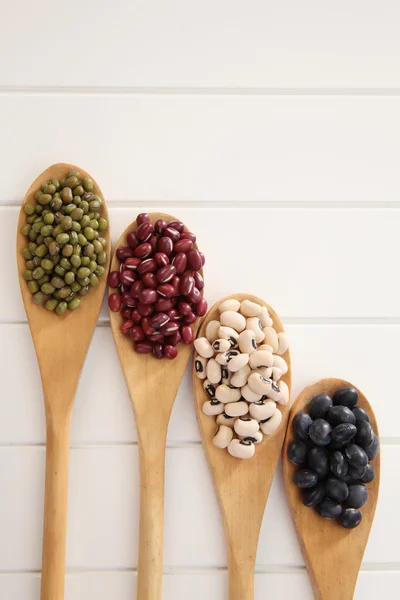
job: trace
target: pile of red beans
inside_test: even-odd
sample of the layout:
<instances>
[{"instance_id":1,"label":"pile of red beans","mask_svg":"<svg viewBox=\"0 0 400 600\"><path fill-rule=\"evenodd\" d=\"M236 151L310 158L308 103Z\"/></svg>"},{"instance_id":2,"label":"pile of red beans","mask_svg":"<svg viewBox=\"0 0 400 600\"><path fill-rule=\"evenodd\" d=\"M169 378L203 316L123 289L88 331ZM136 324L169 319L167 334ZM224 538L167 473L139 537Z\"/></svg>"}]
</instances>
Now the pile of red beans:
<instances>
[{"instance_id":1,"label":"pile of red beans","mask_svg":"<svg viewBox=\"0 0 400 600\"><path fill-rule=\"evenodd\" d=\"M142 354L151 353L158 359L165 358L174 359L178 353L176 346L181 342L189 345L195 340L191 324L207 313L207 303L201 294L204 284L200 271L205 263L204 255L195 248L196 237L193 233L186 231L183 223L177 220L167 223L162 219L157 220L153 226L147 213L141 213L136 220L136 229L129 232L126 239L127 245L119 247L115 253L120 265L120 271L110 271L108 281L109 287L119 290L109 295L108 302L110 310L121 313L123 320L121 331L133 340L135 351Z\"/></svg>"}]
</instances>

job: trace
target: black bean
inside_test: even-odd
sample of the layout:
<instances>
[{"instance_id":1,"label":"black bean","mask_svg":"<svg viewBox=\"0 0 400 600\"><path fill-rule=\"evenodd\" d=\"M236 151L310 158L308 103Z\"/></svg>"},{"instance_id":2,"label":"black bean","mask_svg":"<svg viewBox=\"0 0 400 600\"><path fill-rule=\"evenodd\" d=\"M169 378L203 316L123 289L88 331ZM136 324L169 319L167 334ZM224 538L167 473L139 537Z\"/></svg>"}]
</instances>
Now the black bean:
<instances>
[{"instance_id":1,"label":"black bean","mask_svg":"<svg viewBox=\"0 0 400 600\"><path fill-rule=\"evenodd\" d=\"M325 394L320 394L314 397L313 397L310 403L310 415L312 419L325 418L326 415L329 409L333 404L331 397Z\"/></svg>"},{"instance_id":2,"label":"black bean","mask_svg":"<svg viewBox=\"0 0 400 600\"><path fill-rule=\"evenodd\" d=\"M328 411L326 419L329 423L334 426L338 425L342 423L348 423L355 424L356 420L354 415L352 411L348 407L341 405L331 407Z\"/></svg>"},{"instance_id":3,"label":"black bean","mask_svg":"<svg viewBox=\"0 0 400 600\"><path fill-rule=\"evenodd\" d=\"M332 427L328 422L323 419L316 419L312 424L309 429L309 436L314 443L319 446L325 446L331 441Z\"/></svg>"},{"instance_id":4,"label":"black bean","mask_svg":"<svg viewBox=\"0 0 400 600\"><path fill-rule=\"evenodd\" d=\"M368 463L368 457L365 451L359 446L355 444L351 444L345 448L345 453L346 457L350 465L357 467L365 467Z\"/></svg>"},{"instance_id":5,"label":"black bean","mask_svg":"<svg viewBox=\"0 0 400 600\"><path fill-rule=\"evenodd\" d=\"M352 484L348 486L349 494L346 500L346 505L351 508L359 508L363 506L366 502L368 498L368 490L365 485L361 484Z\"/></svg>"},{"instance_id":6,"label":"black bean","mask_svg":"<svg viewBox=\"0 0 400 600\"><path fill-rule=\"evenodd\" d=\"M365 473L364 474L360 479L363 483L368 483L372 481L375 477L375 471L373 466L369 463L366 467L365 469Z\"/></svg>"},{"instance_id":7,"label":"black bean","mask_svg":"<svg viewBox=\"0 0 400 600\"><path fill-rule=\"evenodd\" d=\"M325 448L319 447L315 447L308 451L307 457L308 465L312 471L316 473L319 479L323 479L329 472L329 452Z\"/></svg>"},{"instance_id":8,"label":"black bean","mask_svg":"<svg viewBox=\"0 0 400 600\"><path fill-rule=\"evenodd\" d=\"M308 469L300 469L295 473L293 477L293 481L295 485L301 488L309 488L313 487L317 484L318 480L317 474Z\"/></svg>"},{"instance_id":9,"label":"black bean","mask_svg":"<svg viewBox=\"0 0 400 600\"><path fill-rule=\"evenodd\" d=\"M349 465L348 471L347 475L353 480L361 479L364 475L366 471L366 466L354 467L356 466Z\"/></svg>"},{"instance_id":10,"label":"black bean","mask_svg":"<svg viewBox=\"0 0 400 600\"><path fill-rule=\"evenodd\" d=\"M338 425L334 428L332 432L332 436L333 440L342 444L346 444L350 442L355 435L357 434L357 430L356 426L350 423L343 423Z\"/></svg>"},{"instance_id":11,"label":"black bean","mask_svg":"<svg viewBox=\"0 0 400 600\"><path fill-rule=\"evenodd\" d=\"M352 409L356 405L358 401L358 393L356 389L352 387L346 387L341 389L340 389L335 392L332 398L334 405L343 405L348 407Z\"/></svg>"},{"instance_id":12,"label":"black bean","mask_svg":"<svg viewBox=\"0 0 400 600\"><path fill-rule=\"evenodd\" d=\"M313 421L310 416L306 413L297 413L293 420L293 426L296 437L301 441L306 442L308 438L309 429Z\"/></svg>"},{"instance_id":13,"label":"black bean","mask_svg":"<svg viewBox=\"0 0 400 600\"><path fill-rule=\"evenodd\" d=\"M369 460L373 460L377 455L379 451L379 440L378 436L374 433L374 438L370 446L364 448L366 454Z\"/></svg>"},{"instance_id":14,"label":"black bean","mask_svg":"<svg viewBox=\"0 0 400 600\"><path fill-rule=\"evenodd\" d=\"M337 450L338 451L333 452L330 458L330 468L332 472L335 476L340 478L344 477L347 473L348 469L348 463L343 453Z\"/></svg>"},{"instance_id":15,"label":"black bean","mask_svg":"<svg viewBox=\"0 0 400 600\"><path fill-rule=\"evenodd\" d=\"M331 452L333 452L337 450L343 450L344 448L344 447L348 444L333 440L328 444L327 449Z\"/></svg>"},{"instance_id":16,"label":"black bean","mask_svg":"<svg viewBox=\"0 0 400 600\"><path fill-rule=\"evenodd\" d=\"M320 483L314 487L307 489L302 489L302 500L304 505L308 507L315 507L321 501L325 494L324 487L322 483Z\"/></svg>"},{"instance_id":17,"label":"black bean","mask_svg":"<svg viewBox=\"0 0 400 600\"><path fill-rule=\"evenodd\" d=\"M368 413L362 408L360 407L356 407L353 409L353 413L356 419L356 421L365 421L369 422L369 417Z\"/></svg>"},{"instance_id":18,"label":"black bean","mask_svg":"<svg viewBox=\"0 0 400 600\"><path fill-rule=\"evenodd\" d=\"M288 451L288 457L290 461L294 464L298 465L303 464L306 460L307 454L307 450L308 450L307 446L304 442L298 441L293 441L289 444Z\"/></svg>"},{"instance_id":19,"label":"black bean","mask_svg":"<svg viewBox=\"0 0 400 600\"><path fill-rule=\"evenodd\" d=\"M352 508L348 508L342 512L340 518L340 522L343 527L350 529L357 527L361 522L362 518L362 514L357 510Z\"/></svg>"},{"instance_id":20,"label":"black bean","mask_svg":"<svg viewBox=\"0 0 400 600\"><path fill-rule=\"evenodd\" d=\"M325 494L330 498L337 501L337 502L341 502L345 501L349 494L349 490L347 484L343 481L341 481L333 477L326 479L325 484Z\"/></svg>"},{"instance_id":21,"label":"black bean","mask_svg":"<svg viewBox=\"0 0 400 600\"><path fill-rule=\"evenodd\" d=\"M340 504L330 498L326 497L316 506L317 512L322 516L328 519L335 519L340 516L342 512L342 508Z\"/></svg>"},{"instance_id":22,"label":"black bean","mask_svg":"<svg viewBox=\"0 0 400 600\"><path fill-rule=\"evenodd\" d=\"M356 443L363 448L370 446L374 439L374 433L372 428L370 424L366 421L360 421L357 425L357 434L355 438Z\"/></svg>"}]
</instances>

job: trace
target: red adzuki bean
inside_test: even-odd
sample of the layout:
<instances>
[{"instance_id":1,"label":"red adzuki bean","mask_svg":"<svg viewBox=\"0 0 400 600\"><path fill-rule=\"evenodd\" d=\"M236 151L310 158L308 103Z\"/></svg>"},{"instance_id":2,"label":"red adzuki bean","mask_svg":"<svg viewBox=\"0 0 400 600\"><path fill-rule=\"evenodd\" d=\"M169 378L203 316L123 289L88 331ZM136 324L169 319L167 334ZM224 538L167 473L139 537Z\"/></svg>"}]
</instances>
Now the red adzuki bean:
<instances>
[{"instance_id":1,"label":"red adzuki bean","mask_svg":"<svg viewBox=\"0 0 400 600\"><path fill-rule=\"evenodd\" d=\"M170 298L178 295L178 290L170 284L169 283L165 283L158 286L157 289L158 294L163 297Z\"/></svg>"},{"instance_id":2,"label":"red adzuki bean","mask_svg":"<svg viewBox=\"0 0 400 600\"><path fill-rule=\"evenodd\" d=\"M118 271L113 271L109 273L108 280L108 285L112 288L118 288L120 285L120 275Z\"/></svg>"},{"instance_id":3,"label":"red adzuki bean","mask_svg":"<svg viewBox=\"0 0 400 600\"><path fill-rule=\"evenodd\" d=\"M179 289L180 293L185 296L188 296L194 288L195 284L195 282L193 276L188 273L184 273L181 278Z\"/></svg>"},{"instance_id":4,"label":"red adzuki bean","mask_svg":"<svg viewBox=\"0 0 400 600\"><path fill-rule=\"evenodd\" d=\"M186 325L181 328L181 332L182 340L185 344L189 344L193 343L194 339L194 336L192 328L190 325Z\"/></svg>"},{"instance_id":5,"label":"red adzuki bean","mask_svg":"<svg viewBox=\"0 0 400 600\"><path fill-rule=\"evenodd\" d=\"M132 295L128 292L124 292L121 296L121 300L124 305L131 308L135 308L137 303L136 299L132 297Z\"/></svg>"},{"instance_id":6,"label":"red adzuki bean","mask_svg":"<svg viewBox=\"0 0 400 600\"><path fill-rule=\"evenodd\" d=\"M154 356L158 359L162 359L164 355L164 348L163 344L159 343L155 343L153 347L153 352Z\"/></svg>"},{"instance_id":7,"label":"red adzuki bean","mask_svg":"<svg viewBox=\"0 0 400 600\"><path fill-rule=\"evenodd\" d=\"M197 271L201 269L202 265L202 260L201 255L200 255L198 250L194 249L188 250L187 257L189 267L195 271Z\"/></svg>"},{"instance_id":8,"label":"red adzuki bean","mask_svg":"<svg viewBox=\"0 0 400 600\"><path fill-rule=\"evenodd\" d=\"M176 268L171 264L168 264L157 271L156 278L159 283L165 283L169 281L174 277L176 272Z\"/></svg>"},{"instance_id":9,"label":"red adzuki bean","mask_svg":"<svg viewBox=\"0 0 400 600\"><path fill-rule=\"evenodd\" d=\"M123 308L121 311L121 315L123 319L128 320L132 318L132 314L133 312L131 308Z\"/></svg>"},{"instance_id":10,"label":"red adzuki bean","mask_svg":"<svg viewBox=\"0 0 400 600\"><path fill-rule=\"evenodd\" d=\"M133 256L134 252L132 248L125 246L127 247L121 247L117 249L116 254L117 259L121 262L124 262L125 259Z\"/></svg>"},{"instance_id":11,"label":"red adzuki bean","mask_svg":"<svg viewBox=\"0 0 400 600\"><path fill-rule=\"evenodd\" d=\"M111 311L115 312L119 312L121 308L122 304L121 297L118 293L114 293L108 296L108 304Z\"/></svg>"},{"instance_id":12,"label":"red adzuki bean","mask_svg":"<svg viewBox=\"0 0 400 600\"><path fill-rule=\"evenodd\" d=\"M181 239L187 239L192 241L193 243L193 245L196 241L196 236L194 233L190 232L185 232L184 230L181 235Z\"/></svg>"},{"instance_id":13,"label":"red adzuki bean","mask_svg":"<svg viewBox=\"0 0 400 600\"><path fill-rule=\"evenodd\" d=\"M155 224L154 227L155 232L159 234L162 234L164 230L167 225L166 221L165 221L162 219L158 219Z\"/></svg>"},{"instance_id":14,"label":"red adzuki bean","mask_svg":"<svg viewBox=\"0 0 400 600\"><path fill-rule=\"evenodd\" d=\"M198 271L194 271L196 272L192 272L195 282L195 286L198 290L202 290L204 287L204 281L201 275Z\"/></svg>"},{"instance_id":15,"label":"red adzuki bean","mask_svg":"<svg viewBox=\"0 0 400 600\"><path fill-rule=\"evenodd\" d=\"M149 213L140 213L137 217L136 219L136 223L137 227L146 222L150 222L150 218L148 214Z\"/></svg>"},{"instance_id":16,"label":"red adzuki bean","mask_svg":"<svg viewBox=\"0 0 400 600\"><path fill-rule=\"evenodd\" d=\"M187 264L187 257L185 253L181 252L177 253L179 254L176 254L172 261L172 263L176 270L177 275L182 275L184 272L186 268Z\"/></svg>"},{"instance_id":17,"label":"red adzuki bean","mask_svg":"<svg viewBox=\"0 0 400 600\"><path fill-rule=\"evenodd\" d=\"M164 356L170 360L175 359L178 353L177 348L171 345L166 345L164 348Z\"/></svg>"},{"instance_id":18,"label":"red adzuki bean","mask_svg":"<svg viewBox=\"0 0 400 600\"><path fill-rule=\"evenodd\" d=\"M155 253L157 249L157 245L158 239L156 235L152 235L148 241L150 244L152 248L152 252Z\"/></svg>"},{"instance_id":19,"label":"red adzuki bean","mask_svg":"<svg viewBox=\"0 0 400 600\"><path fill-rule=\"evenodd\" d=\"M165 312L173 308L175 299L171 298L159 298L155 304L155 310L158 312Z\"/></svg>"},{"instance_id":20,"label":"red adzuki bean","mask_svg":"<svg viewBox=\"0 0 400 600\"><path fill-rule=\"evenodd\" d=\"M132 231L127 234L127 242L128 246L134 250L139 244L139 242L134 231Z\"/></svg>"},{"instance_id":21,"label":"red adzuki bean","mask_svg":"<svg viewBox=\"0 0 400 600\"><path fill-rule=\"evenodd\" d=\"M139 280L135 282L134 283L131 288L130 293L131 294L133 298L138 298L140 293L144 288L144 285L142 281L140 280Z\"/></svg>"},{"instance_id":22,"label":"red adzuki bean","mask_svg":"<svg viewBox=\"0 0 400 600\"><path fill-rule=\"evenodd\" d=\"M136 325L131 328L129 332L129 336L133 341L138 342L144 340L145 336L145 334L141 326L137 325Z\"/></svg>"},{"instance_id":23,"label":"red adzuki bean","mask_svg":"<svg viewBox=\"0 0 400 600\"><path fill-rule=\"evenodd\" d=\"M141 244L134 250L134 255L139 258L142 259L147 258L150 254L152 252L152 248L150 244L146 242L145 242Z\"/></svg>"},{"instance_id":24,"label":"red adzuki bean","mask_svg":"<svg viewBox=\"0 0 400 600\"><path fill-rule=\"evenodd\" d=\"M147 336L147 339L152 342L160 342L164 341L164 337L163 334L158 331L153 334L151 334Z\"/></svg>"},{"instance_id":25,"label":"red adzuki bean","mask_svg":"<svg viewBox=\"0 0 400 600\"><path fill-rule=\"evenodd\" d=\"M164 313L156 313L151 319L151 325L154 329L158 329L164 325L170 320L170 316L168 314Z\"/></svg>"},{"instance_id":26,"label":"red adzuki bean","mask_svg":"<svg viewBox=\"0 0 400 600\"><path fill-rule=\"evenodd\" d=\"M168 257L165 253L161 252L157 252L154 257L155 262L158 267L162 267L168 264L169 264L170 261Z\"/></svg>"},{"instance_id":27,"label":"red adzuki bean","mask_svg":"<svg viewBox=\"0 0 400 600\"><path fill-rule=\"evenodd\" d=\"M134 344L135 351L138 353L144 354L148 354L152 352L153 346L153 342L139 341Z\"/></svg>"},{"instance_id":28,"label":"red adzuki bean","mask_svg":"<svg viewBox=\"0 0 400 600\"><path fill-rule=\"evenodd\" d=\"M183 316L185 316L191 313L192 311L191 305L189 303L185 302L180 302L178 303L178 307L179 313Z\"/></svg>"},{"instance_id":29,"label":"red adzuki bean","mask_svg":"<svg viewBox=\"0 0 400 600\"><path fill-rule=\"evenodd\" d=\"M173 346L177 346L182 340L181 333L178 331L173 334L173 335L165 337L165 343Z\"/></svg>"},{"instance_id":30,"label":"red adzuki bean","mask_svg":"<svg viewBox=\"0 0 400 600\"><path fill-rule=\"evenodd\" d=\"M136 276L134 272L129 270L123 270L120 274L120 278L121 282L125 288L129 288L135 281L136 280Z\"/></svg>"},{"instance_id":31,"label":"red adzuki bean","mask_svg":"<svg viewBox=\"0 0 400 600\"><path fill-rule=\"evenodd\" d=\"M159 252L165 253L168 256L172 253L173 249L173 240L168 237L161 237L158 241L157 247Z\"/></svg>"},{"instance_id":32,"label":"red adzuki bean","mask_svg":"<svg viewBox=\"0 0 400 600\"><path fill-rule=\"evenodd\" d=\"M140 323L142 319L142 316L137 309L138 308L136 308L132 310L130 317L136 324Z\"/></svg>"},{"instance_id":33,"label":"red adzuki bean","mask_svg":"<svg viewBox=\"0 0 400 600\"><path fill-rule=\"evenodd\" d=\"M144 260L143 260L140 265L139 265L137 270L140 275L143 275L147 273L155 273L157 269L156 261L152 258L148 258Z\"/></svg>"},{"instance_id":34,"label":"red adzuki bean","mask_svg":"<svg viewBox=\"0 0 400 600\"><path fill-rule=\"evenodd\" d=\"M185 319L185 324L190 324L194 323L197 319L197 317L192 311L189 315L185 316L184 321Z\"/></svg>"},{"instance_id":35,"label":"red adzuki bean","mask_svg":"<svg viewBox=\"0 0 400 600\"><path fill-rule=\"evenodd\" d=\"M146 304L139 302L137 308L140 314L144 317L148 317L154 313L154 309L152 304Z\"/></svg>"},{"instance_id":36,"label":"red adzuki bean","mask_svg":"<svg viewBox=\"0 0 400 600\"><path fill-rule=\"evenodd\" d=\"M201 301L201 295L199 291L195 286L190 293L187 297L187 298L191 303L196 304Z\"/></svg>"},{"instance_id":37,"label":"red adzuki bean","mask_svg":"<svg viewBox=\"0 0 400 600\"><path fill-rule=\"evenodd\" d=\"M205 298L201 298L195 307L195 311L196 315L200 317L204 316L207 312L208 304Z\"/></svg>"},{"instance_id":38,"label":"red adzuki bean","mask_svg":"<svg viewBox=\"0 0 400 600\"><path fill-rule=\"evenodd\" d=\"M180 238L180 233L175 229L169 226L167 226L163 232L166 237L170 238L173 243L177 242Z\"/></svg>"},{"instance_id":39,"label":"red adzuki bean","mask_svg":"<svg viewBox=\"0 0 400 600\"><path fill-rule=\"evenodd\" d=\"M149 239L153 232L153 226L150 222L146 221L145 221L138 226L136 230L136 235L137 239L141 242L145 242Z\"/></svg>"},{"instance_id":40,"label":"red adzuki bean","mask_svg":"<svg viewBox=\"0 0 400 600\"><path fill-rule=\"evenodd\" d=\"M158 284L155 273L145 273L142 277L141 279L145 287L148 288L156 289L156 288Z\"/></svg>"},{"instance_id":41,"label":"red adzuki bean","mask_svg":"<svg viewBox=\"0 0 400 600\"><path fill-rule=\"evenodd\" d=\"M179 320L180 316L178 311L174 309L170 309L167 314L170 320L172 321Z\"/></svg>"},{"instance_id":42,"label":"red adzuki bean","mask_svg":"<svg viewBox=\"0 0 400 600\"><path fill-rule=\"evenodd\" d=\"M174 321L170 321L160 329L160 331L163 335L168 336L169 336L179 331L179 324Z\"/></svg>"},{"instance_id":43,"label":"red adzuki bean","mask_svg":"<svg viewBox=\"0 0 400 600\"><path fill-rule=\"evenodd\" d=\"M144 317L142 320L142 321L141 325L144 332L147 336L156 333L156 329L152 327L151 322L149 317Z\"/></svg>"},{"instance_id":44,"label":"red adzuki bean","mask_svg":"<svg viewBox=\"0 0 400 600\"><path fill-rule=\"evenodd\" d=\"M142 262L140 258L134 257L128 257L124 262L123 267L126 269L130 270L135 271L141 263Z\"/></svg>"},{"instance_id":45,"label":"red adzuki bean","mask_svg":"<svg viewBox=\"0 0 400 600\"><path fill-rule=\"evenodd\" d=\"M187 239L181 239L175 243L174 246L174 251L177 253L186 253L193 248L193 243L191 240Z\"/></svg>"},{"instance_id":46,"label":"red adzuki bean","mask_svg":"<svg viewBox=\"0 0 400 600\"><path fill-rule=\"evenodd\" d=\"M184 228L184 223L178 220L173 220L168 223L168 227L172 227L172 228L177 230L179 233L183 232Z\"/></svg>"},{"instance_id":47,"label":"red adzuki bean","mask_svg":"<svg viewBox=\"0 0 400 600\"><path fill-rule=\"evenodd\" d=\"M120 327L121 332L122 332L125 334L127 334L132 327L134 326L134 322L131 320L127 320L122 323Z\"/></svg>"},{"instance_id":48,"label":"red adzuki bean","mask_svg":"<svg viewBox=\"0 0 400 600\"><path fill-rule=\"evenodd\" d=\"M200 251L198 251L201 258L202 264L203 267L205 263L205 255Z\"/></svg>"},{"instance_id":49,"label":"red adzuki bean","mask_svg":"<svg viewBox=\"0 0 400 600\"><path fill-rule=\"evenodd\" d=\"M139 301L144 304L148 305L154 303L157 299L157 294L156 290L149 288L144 288L139 294Z\"/></svg>"}]
</instances>

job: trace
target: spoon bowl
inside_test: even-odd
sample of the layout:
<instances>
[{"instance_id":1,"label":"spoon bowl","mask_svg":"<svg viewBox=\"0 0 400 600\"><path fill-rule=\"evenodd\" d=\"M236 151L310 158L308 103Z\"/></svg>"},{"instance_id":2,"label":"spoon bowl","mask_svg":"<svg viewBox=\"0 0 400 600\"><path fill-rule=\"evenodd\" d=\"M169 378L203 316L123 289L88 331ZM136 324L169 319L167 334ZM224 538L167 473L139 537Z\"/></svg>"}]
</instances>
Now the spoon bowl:
<instances>
[{"instance_id":1,"label":"spoon bowl","mask_svg":"<svg viewBox=\"0 0 400 600\"><path fill-rule=\"evenodd\" d=\"M138 436L140 476L140 518L139 537L138 586L137 597L141 600L160 600L162 592L164 489L165 449L168 425L172 409L179 386L192 350L192 345L179 344L177 357L171 361L165 358L158 360L151 354L139 354L134 351L132 340L119 330L123 320L120 313L110 311L111 328L133 408ZM121 246L125 246L127 233L136 228L136 220L125 229L116 246L110 270L119 270L119 262L116 256L116 250ZM177 219L171 215L160 213L149 213L150 219L153 225L159 218L168 222ZM200 322L199 318L191 325L195 336ZM110 295L115 290L109 290Z\"/></svg>"},{"instance_id":2,"label":"spoon bowl","mask_svg":"<svg viewBox=\"0 0 400 600\"><path fill-rule=\"evenodd\" d=\"M53 178L62 179L69 170L78 170L83 176L92 177L83 170L70 164L58 163L49 167L33 182L25 196L19 216L17 235L17 266L22 297L38 361L44 394L46 422L46 472L42 572L41 600L61 600L64 596L64 581L69 446L69 433L73 402L80 375L101 306L106 286L106 275L99 279L99 284L84 297L80 306L76 311L68 311L60 316L34 303L26 281L22 278L25 262L21 252L26 245L27 238L21 233L21 229L26 222L25 204L34 202L34 194L42 184ZM101 215L108 220L108 212L102 193L93 178L94 190L103 200ZM107 273L110 257L110 237L109 225L104 234L106 241L107 262L104 267Z\"/></svg>"},{"instance_id":3,"label":"spoon bowl","mask_svg":"<svg viewBox=\"0 0 400 600\"><path fill-rule=\"evenodd\" d=\"M226 449L217 448L212 441L218 427L214 418L203 414L202 404L208 399L203 388L203 381L198 378L193 367L193 382L197 417L204 448L213 477L223 519L228 558L229 594L230 600L254 600L254 568L259 535L266 504L272 482L282 449L289 412L289 405L280 408L283 416L280 426L271 436L264 436L263 442L256 445L255 454L251 459L245 460L232 457ZM267 307L276 331L283 332L283 327L276 312L260 298L246 294L235 294L221 300L214 305L207 314L199 332L199 337L204 336L207 324L219 316L218 305L228 298L234 298L240 301L247 299ZM282 377L291 392L291 372L289 349L283 356L288 366L288 372Z\"/></svg>"},{"instance_id":4,"label":"spoon bowl","mask_svg":"<svg viewBox=\"0 0 400 600\"><path fill-rule=\"evenodd\" d=\"M360 525L354 529L345 529L336 521L329 521L319 515L314 509L306 507L302 502L300 490L295 486L292 479L298 468L287 459L288 447L294 438L292 424L294 418L297 413L307 411L308 404L313 397L319 394L333 395L338 389L349 386L357 388L349 382L339 379L329 378L320 381L304 389L295 402L291 411L287 433L284 445L283 466L283 474L288 501L301 549L310 577L316 600L352 600L359 571L375 513L378 496L380 476L380 454L372 461L376 474L375 479L367 485L369 493L368 502L360 509L363 517ZM357 390L359 394L358 406L364 409L368 412L373 430L378 436L377 422L370 404L361 391Z\"/></svg>"}]
</instances>

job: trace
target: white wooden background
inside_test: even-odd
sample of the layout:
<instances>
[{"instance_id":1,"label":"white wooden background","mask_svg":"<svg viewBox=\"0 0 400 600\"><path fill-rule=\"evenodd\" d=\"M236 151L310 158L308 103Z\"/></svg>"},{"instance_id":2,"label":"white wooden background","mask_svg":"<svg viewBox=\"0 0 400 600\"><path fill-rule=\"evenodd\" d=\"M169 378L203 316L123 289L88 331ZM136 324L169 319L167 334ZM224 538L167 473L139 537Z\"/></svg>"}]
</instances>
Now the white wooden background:
<instances>
[{"instance_id":1,"label":"white wooden background","mask_svg":"<svg viewBox=\"0 0 400 600\"><path fill-rule=\"evenodd\" d=\"M39 600L40 579L45 427L39 375L18 287L14 258L14 244L18 205L34 177L57 160L74 162L91 172L101 185L109 204L114 242L139 211L161 209L177 215L195 231L206 257L206 292L210 303L231 292L245 291L260 295L277 309L292 339L294 394L319 377L336 376L350 379L365 392L377 411L382 438L382 477L380 501L355 596L359 600L399 598L400 558L398 506L400 443L400 410L397 385L400 325L399 243L400 213L400 5L397 0L246 0L93 0L61 2L54 0L0 2L0 253L3 259L0 274L0 598L6 600ZM130 600L135 597L138 515L137 441L131 409L112 340L107 313L104 309L85 364L73 414L68 525L66 600ZM221 600L227 593L226 558L218 509L199 438L187 372L178 395L168 437L166 484L164 600ZM309 600L312 596L278 473L269 498L257 556L256 598Z\"/></svg>"}]
</instances>

